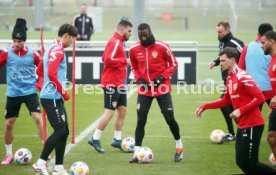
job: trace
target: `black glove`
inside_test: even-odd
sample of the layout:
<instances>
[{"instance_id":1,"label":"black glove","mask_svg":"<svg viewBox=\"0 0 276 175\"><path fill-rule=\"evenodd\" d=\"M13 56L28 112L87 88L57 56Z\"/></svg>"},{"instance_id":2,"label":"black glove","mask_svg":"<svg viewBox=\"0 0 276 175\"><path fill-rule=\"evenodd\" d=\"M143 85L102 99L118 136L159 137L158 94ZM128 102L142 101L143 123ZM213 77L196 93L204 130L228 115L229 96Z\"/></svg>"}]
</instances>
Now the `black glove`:
<instances>
[{"instance_id":1,"label":"black glove","mask_svg":"<svg viewBox=\"0 0 276 175\"><path fill-rule=\"evenodd\" d=\"M162 83L165 79L162 75L158 77L153 80L154 84L155 85L159 86L161 83L162 85Z\"/></svg>"},{"instance_id":2,"label":"black glove","mask_svg":"<svg viewBox=\"0 0 276 175\"><path fill-rule=\"evenodd\" d=\"M138 82L142 87L146 88L147 86L147 88L150 87L147 81L142 78L140 78L139 77Z\"/></svg>"}]
</instances>

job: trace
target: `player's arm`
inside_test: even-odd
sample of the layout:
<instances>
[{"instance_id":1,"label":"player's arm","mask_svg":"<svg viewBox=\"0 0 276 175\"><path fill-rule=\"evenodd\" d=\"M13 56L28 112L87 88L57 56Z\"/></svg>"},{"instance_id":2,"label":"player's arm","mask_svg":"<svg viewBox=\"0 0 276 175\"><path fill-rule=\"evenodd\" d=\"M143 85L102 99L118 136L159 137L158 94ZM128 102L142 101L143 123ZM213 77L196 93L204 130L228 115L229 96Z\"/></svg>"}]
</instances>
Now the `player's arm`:
<instances>
[{"instance_id":1,"label":"player's arm","mask_svg":"<svg viewBox=\"0 0 276 175\"><path fill-rule=\"evenodd\" d=\"M125 66L127 65L127 61L126 58L116 58L116 54L117 55L119 51L120 53L119 46L120 42L120 41L118 40L109 42L108 43L106 47L105 50L103 57L103 61L105 65L108 65L112 67L118 67Z\"/></svg>"},{"instance_id":2,"label":"player's arm","mask_svg":"<svg viewBox=\"0 0 276 175\"><path fill-rule=\"evenodd\" d=\"M253 79L251 78L242 77L241 80L242 85L248 94L252 97L253 97L251 101L245 105L244 105L239 108L241 115L242 115L255 108L258 107L265 102L265 99L261 91Z\"/></svg>"},{"instance_id":3,"label":"player's arm","mask_svg":"<svg viewBox=\"0 0 276 175\"><path fill-rule=\"evenodd\" d=\"M230 96L228 92L229 91L226 91L223 97L223 98L220 99L215 101L206 103L200 106L200 107L196 109L195 113L197 117L201 117L202 112L206 110L207 109L214 109L221 108L231 105L231 101Z\"/></svg>"},{"instance_id":4,"label":"player's arm","mask_svg":"<svg viewBox=\"0 0 276 175\"><path fill-rule=\"evenodd\" d=\"M58 74L58 69L60 64L63 60L64 58L65 60L63 51L59 48L57 47L53 47L49 54L49 59L48 70L47 74L49 78L49 79L53 84L56 88L59 93L63 96L64 100L69 100L70 96L69 95L62 86L58 79L57 72Z\"/></svg>"},{"instance_id":5,"label":"player's arm","mask_svg":"<svg viewBox=\"0 0 276 175\"><path fill-rule=\"evenodd\" d=\"M165 49L165 53L163 53L168 64L168 66L166 70L162 73L162 75L165 79L169 79L177 69L178 65L178 63L173 53L170 48L166 45Z\"/></svg>"},{"instance_id":6,"label":"player's arm","mask_svg":"<svg viewBox=\"0 0 276 175\"><path fill-rule=\"evenodd\" d=\"M249 46L245 46L242 51L239 59L238 67L244 70L246 69L245 57L247 52L247 47Z\"/></svg>"},{"instance_id":7,"label":"player's arm","mask_svg":"<svg viewBox=\"0 0 276 175\"><path fill-rule=\"evenodd\" d=\"M4 66L7 62L8 58L8 49L6 48L2 50L0 54L0 67Z\"/></svg>"},{"instance_id":8,"label":"player's arm","mask_svg":"<svg viewBox=\"0 0 276 175\"><path fill-rule=\"evenodd\" d=\"M38 76L36 85L36 89L40 91L41 91L43 84L44 80L43 65L43 61L39 53L35 50L34 50L33 54L34 60L34 64L37 66L36 71L37 76Z\"/></svg>"},{"instance_id":9,"label":"player's arm","mask_svg":"<svg viewBox=\"0 0 276 175\"><path fill-rule=\"evenodd\" d=\"M133 71L136 82L139 82L139 79L142 78L142 77L139 70L138 63L137 59L136 58L134 52L136 51L134 50L131 48L130 47L129 54L131 65L131 70Z\"/></svg>"}]
</instances>

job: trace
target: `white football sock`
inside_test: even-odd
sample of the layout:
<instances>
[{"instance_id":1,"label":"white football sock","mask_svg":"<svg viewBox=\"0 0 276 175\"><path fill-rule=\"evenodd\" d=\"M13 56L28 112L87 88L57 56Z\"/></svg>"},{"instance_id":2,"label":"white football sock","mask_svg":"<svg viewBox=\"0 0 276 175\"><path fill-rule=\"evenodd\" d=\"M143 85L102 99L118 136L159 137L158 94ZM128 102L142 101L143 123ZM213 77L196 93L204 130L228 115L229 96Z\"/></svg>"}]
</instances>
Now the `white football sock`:
<instances>
[{"instance_id":1,"label":"white football sock","mask_svg":"<svg viewBox=\"0 0 276 175\"><path fill-rule=\"evenodd\" d=\"M37 162L37 165L40 166L46 166L46 161L40 158L39 158Z\"/></svg>"},{"instance_id":2,"label":"white football sock","mask_svg":"<svg viewBox=\"0 0 276 175\"><path fill-rule=\"evenodd\" d=\"M134 150L135 148L134 155L135 156L137 156L139 153L141 149L141 146L135 146Z\"/></svg>"},{"instance_id":3,"label":"white football sock","mask_svg":"<svg viewBox=\"0 0 276 175\"><path fill-rule=\"evenodd\" d=\"M96 129L93 135L93 139L95 140L99 140L100 139L103 132L104 131L102 131L98 129Z\"/></svg>"},{"instance_id":4,"label":"white football sock","mask_svg":"<svg viewBox=\"0 0 276 175\"><path fill-rule=\"evenodd\" d=\"M62 165L55 165L54 170L55 171L59 172L64 171L64 166Z\"/></svg>"},{"instance_id":5,"label":"white football sock","mask_svg":"<svg viewBox=\"0 0 276 175\"><path fill-rule=\"evenodd\" d=\"M122 131L114 131L114 138L117 140L121 140L121 135Z\"/></svg>"},{"instance_id":6,"label":"white football sock","mask_svg":"<svg viewBox=\"0 0 276 175\"><path fill-rule=\"evenodd\" d=\"M183 148L183 145L181 139L177 140L176 141L176 148Z\"/></svg>"},{"instance_id":7,"label":"white football sock","mask_svg":"<svg viewBox=\"0 0 276 175\"><path fill-rule=\"evenodd\" d=\"M6 153L7 155L11 155L12 156L13 155L12 150L12 144L7 144L5 145L6 149Z\"/></svg>"}]
</instances>

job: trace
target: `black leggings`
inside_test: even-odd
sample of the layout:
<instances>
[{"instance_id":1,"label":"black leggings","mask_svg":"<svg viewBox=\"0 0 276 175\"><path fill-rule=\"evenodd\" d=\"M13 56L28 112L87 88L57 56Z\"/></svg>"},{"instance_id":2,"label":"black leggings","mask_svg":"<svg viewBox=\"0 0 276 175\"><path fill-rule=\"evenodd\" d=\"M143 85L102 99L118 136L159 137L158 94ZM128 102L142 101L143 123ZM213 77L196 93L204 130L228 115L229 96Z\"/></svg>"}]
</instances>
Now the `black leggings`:
<instances>
[{"instance_id":1,"label":"black leggings","mask_svg":"<svg viewBox=\"0 0 276 175\"><path fill-rule=\"evenodd\" d=\"M66 111L62 100L51 100L41 99L41 103L45 110L47 115L47 117L54 131L47 139L45 144L41 155L40 158L46 161L53 150L54 149L55 149L56 157L56 165L62 165L63 163L64 156L67 138L69 134L68 124Z\"/></svg>"},{"instance_id":2,"label":"black leggings","mask_svg":"<svg viewBox=\"0 0 276 175\"><path fill-rule=\"evenodd\" d=\"M220 109L225 119L227 125L228 131L230 134L235 135L234 129L233 125L232 118L230 118L230 115L234 110L232 106L232 105L225 107ZM224 95L223 93L221 96L221 99Z\"/></svg>"},{"instance_id":3,"label":"black leggings","mask_svg":"<svg viewBox=\"0 0 276 175\"><path fill-rule=\"evenodd\" d=\"M179 127L174 117L174 112L173 107L171 94L169 93L157 97L153 97L138 95L137 104L137 124L135 132L135 142L136 146L140 146L142 145L142 141L144 137L145 133L145 127L147 120L148 113L152 103L153 99L156 98L159 106L164 117L173 135L175 140L179 140L180 138Z\"/></svg>"},{"instance_id":4,"label":"black leggings","mask_svg":"<svg viewBox=\"0 0 276 175\"><path fill-rule=\"evenodd\" d=\"M264 127L264 125L260 125L262 126L257 126L244 129L239 129L237 130L236 141L236 162L239 167L244 173L249 174L259 174L272 173L276 173L275 169L267 165L260 162L259 161L258 152L259 154L259 147L262 134Z\"/></svg>"}]
</instances>

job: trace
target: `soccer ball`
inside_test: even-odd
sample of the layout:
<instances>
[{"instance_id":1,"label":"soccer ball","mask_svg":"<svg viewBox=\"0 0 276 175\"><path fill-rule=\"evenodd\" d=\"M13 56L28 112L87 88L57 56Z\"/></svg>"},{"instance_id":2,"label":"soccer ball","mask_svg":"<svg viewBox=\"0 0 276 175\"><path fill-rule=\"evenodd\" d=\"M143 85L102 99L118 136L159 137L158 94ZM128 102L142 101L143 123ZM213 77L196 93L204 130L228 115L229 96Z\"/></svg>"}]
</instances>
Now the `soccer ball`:
<instances>
[{"instance_id":1,"label":"soccer ball","mask_svg":"<svg viewBox=\"0 0 276 175\"><path fill-rule=\"evenodd\" d=\"M269 160L272 165L272 166L276 166L276 160L272 152L269 157Z\"/></svg>"},{"instance_id":2,"label":"soccer ball","mask_svg":"<svg viewBox=\"0 0 276 175\"><path fill-rule=\"evenodd\" d=\"M122 151L127 153L134 152L135 143L135 139L132 137L127 137L125 138L124 138L121 144Z\"/></svg>"},{"instance_id":3,"label":"soccer ball","mask_svg":"<svg viewBox=\"0 0 276 175\"><path fill-rule=\"evenodd\" d=\"M210 140L214 143L216 144L220 144L223 143L225 135L225 134L222 130L218 129L216 129L212 131L210 136Z\"/></svg>"},{"instance_id":4,"label":"soccer ball","mask_svg":"<svg viewBox=\"0 0 276 175\"><path fill-rule=\"evenodd\" d=\"M21 148L19 149L15 152L14 158L16 163L17 164L21 165L25 165L27 164L31 161L32 157L32 154L30 150L26 148Z\"/></svg>"},{"instance_id":5,"label":"soccer ball","mask_svg":"<svg viewBox=\"0 0 276 175\"><path fill-rule=\"evenodd\" d=\"M140 163L148 163L152 161L153 159L153 153L151 149L147 147L142 147L139 152L138 156L137 156Z\"/></svg>"},{"instance_id":6,"label":"soccer ball","mask_svg":"<svg viewBox=\"0 0 276 175\"><path fill-rule=\"evenodd\" d=\"M89 168L86 163L81 161L76 161L78 162L73 163L70 169L70 175L89 175Z\"/></svg>"}]
</instances>

